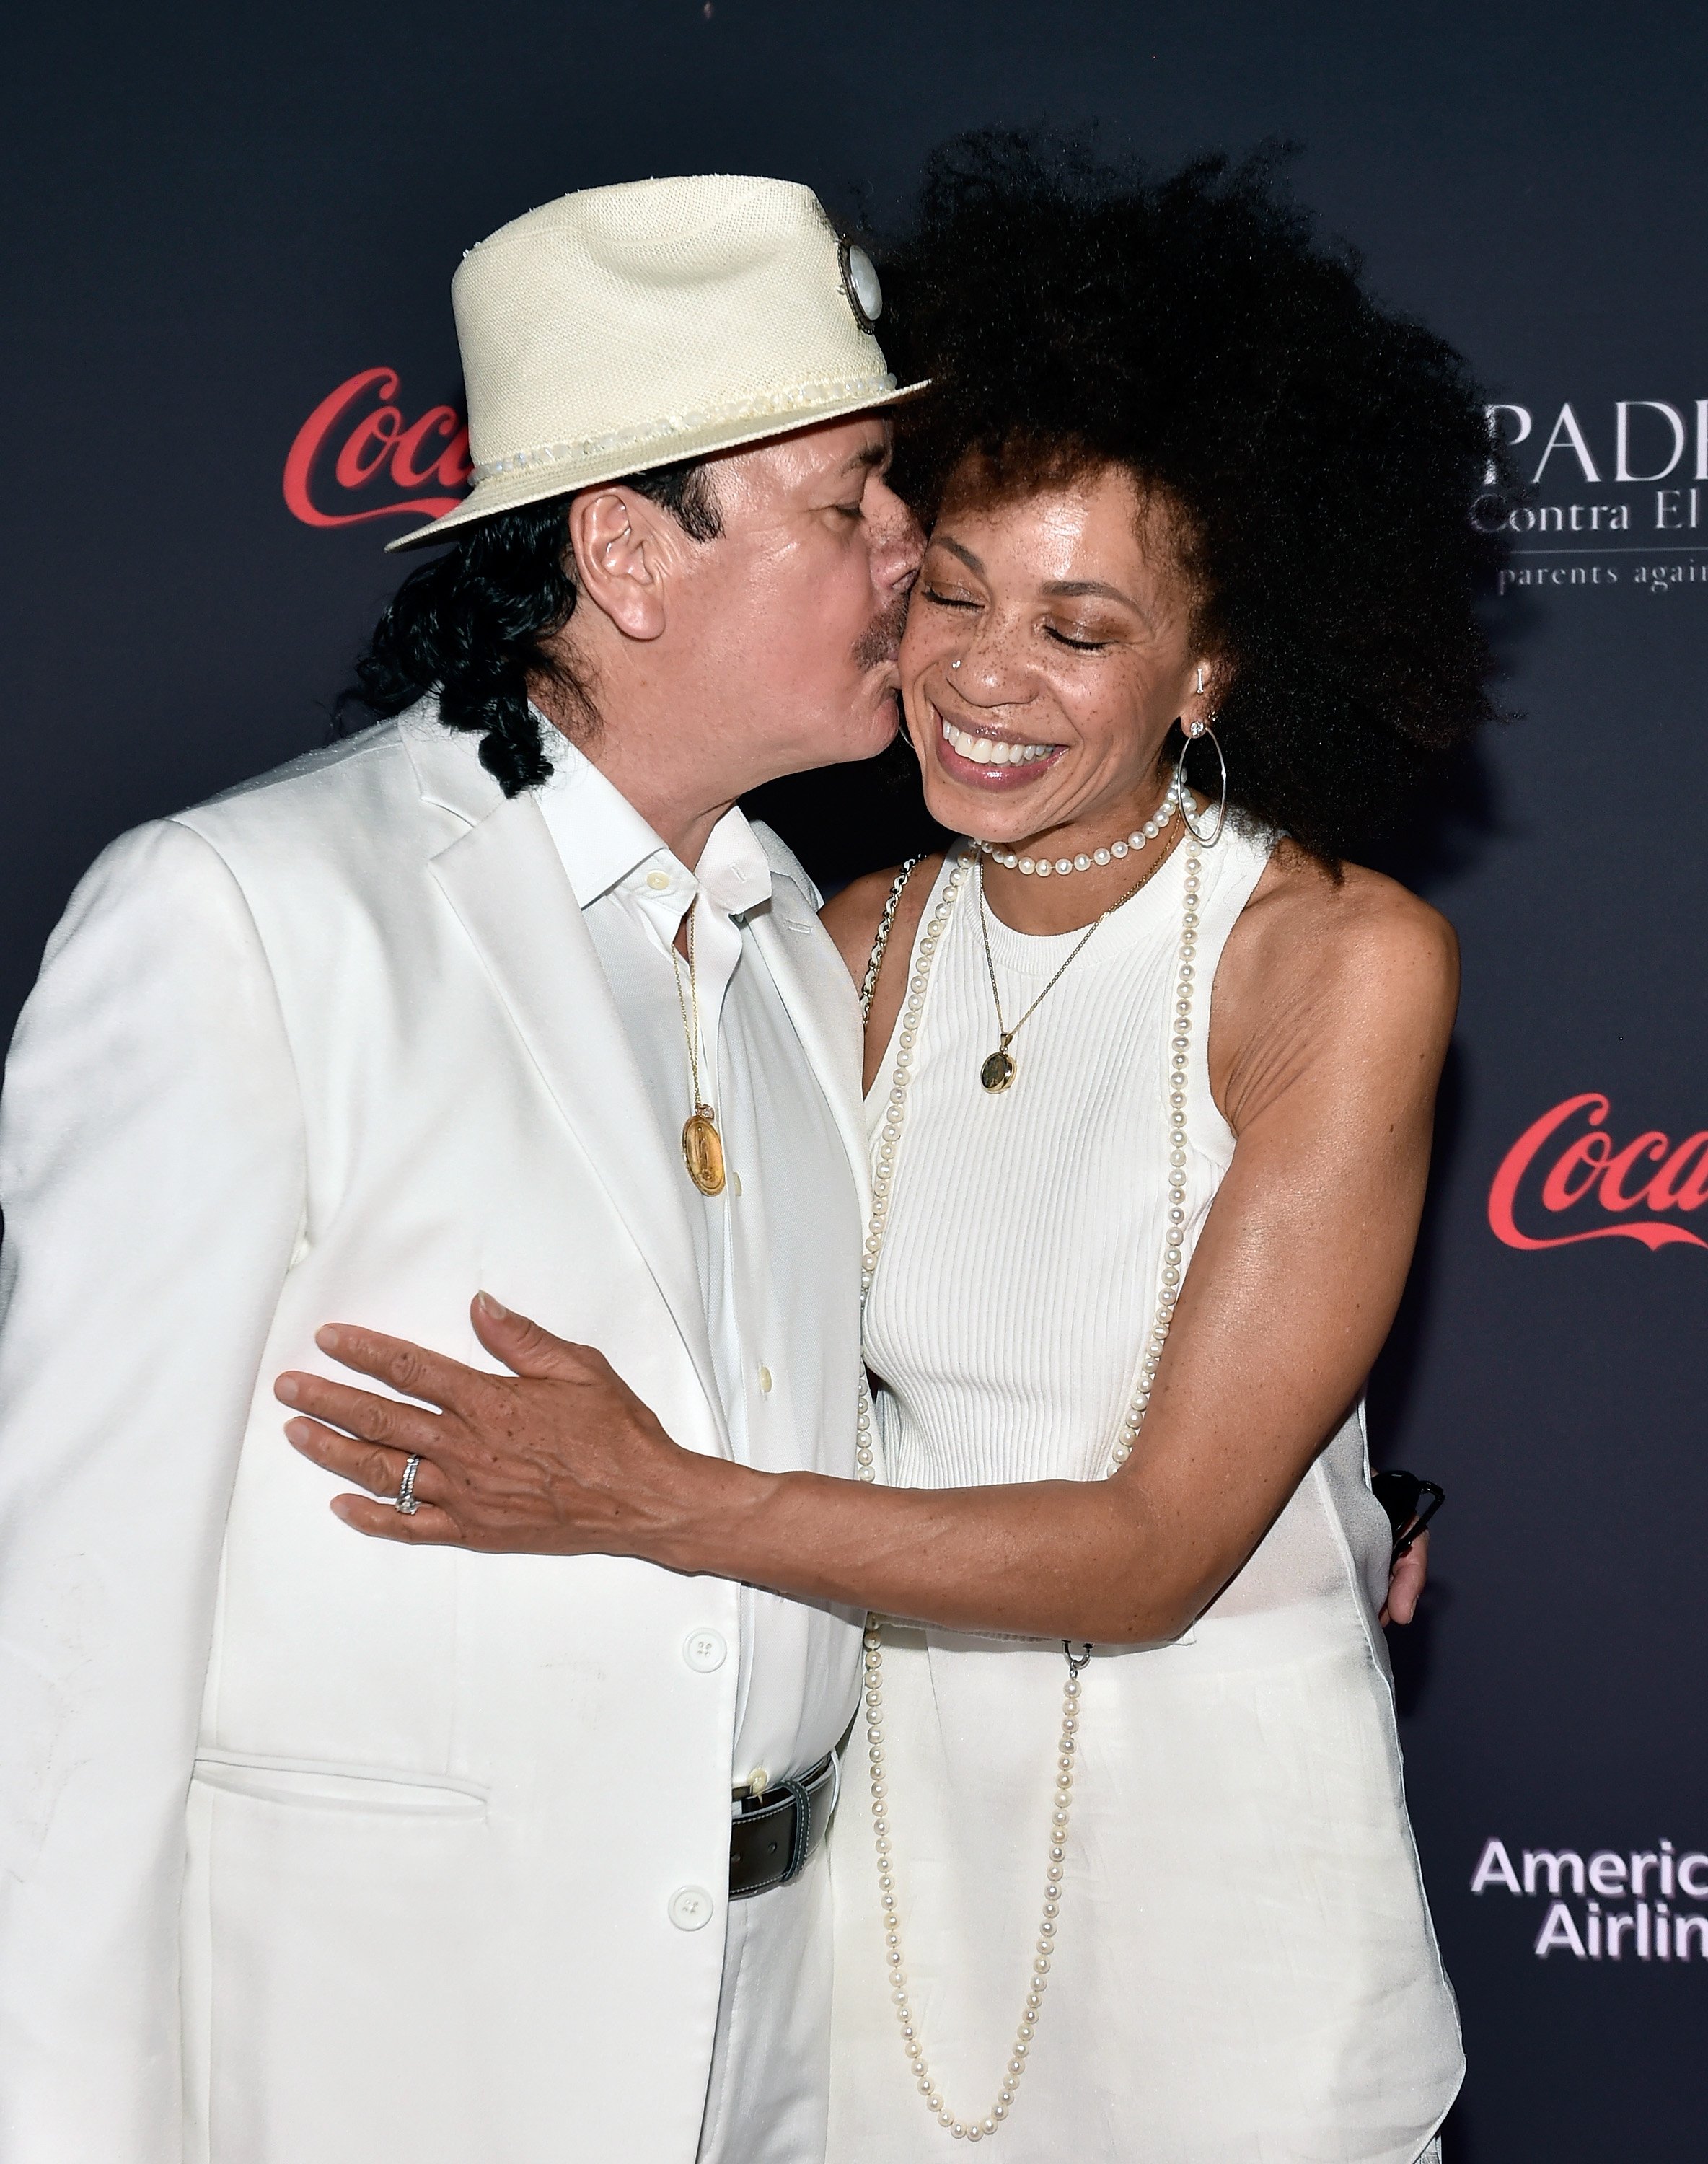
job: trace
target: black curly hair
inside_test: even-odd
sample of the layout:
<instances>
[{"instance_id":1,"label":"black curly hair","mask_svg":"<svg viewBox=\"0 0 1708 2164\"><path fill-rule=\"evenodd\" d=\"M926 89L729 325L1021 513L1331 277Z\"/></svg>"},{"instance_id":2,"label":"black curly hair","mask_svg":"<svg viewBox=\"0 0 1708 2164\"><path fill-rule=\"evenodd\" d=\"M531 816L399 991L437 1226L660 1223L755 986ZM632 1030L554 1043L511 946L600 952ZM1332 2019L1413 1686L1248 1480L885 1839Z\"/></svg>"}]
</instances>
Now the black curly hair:
<instances>
[{"instance_id":1,"label":"black curly hair","mask_svg":"<svg viewBox=\"0 0 1708 2164\"><path fill-rule=\"evenodd\" d=\"M578 597L566 527L568 495L478 520L459 533L452 548L413 572L395 593L355 664L356 682L339 695L333 710L335 735L353 705L385 718L397 715L430 691L438 693L439 720L447 727L481 735L480 759L508 796L543 784L552 769L529 699L530 687L549 682L588 734L599 725L589 691L544 643L569 621ZM723 528L704 461L683 461L626 477L620 482L669 511L691 538L704 543L717 538Z\"/></svg>"},{"instance_id":2,"label":"black curly hair","mask_svg":"<svg viewBox=\"0 0 1708 2164\"><path fill-rule=\"evenodd\" d=\"M1148 502L1163 507L1199 607L1196 637L1223 664L1217 730L1228 761L1230 802L1332 864L1390 827L1428 770L1490 717L1490 655L1475 605L1500 549L1469 516L1493 458L1483 400L1457 352L1418 323L1380 307L1364 288L1355 255L1322 243L1280 188L1274 150L1241 162L1206 156L1162 179L1104 162L1061 139L982 132L948 143L929 161L912 237L885 253L886 355L904 378L931 376L935 390L898 413L897 480L928 521L952 478L999 501L1112 463L1130 470Z\"/></svg>"}]
</instances>

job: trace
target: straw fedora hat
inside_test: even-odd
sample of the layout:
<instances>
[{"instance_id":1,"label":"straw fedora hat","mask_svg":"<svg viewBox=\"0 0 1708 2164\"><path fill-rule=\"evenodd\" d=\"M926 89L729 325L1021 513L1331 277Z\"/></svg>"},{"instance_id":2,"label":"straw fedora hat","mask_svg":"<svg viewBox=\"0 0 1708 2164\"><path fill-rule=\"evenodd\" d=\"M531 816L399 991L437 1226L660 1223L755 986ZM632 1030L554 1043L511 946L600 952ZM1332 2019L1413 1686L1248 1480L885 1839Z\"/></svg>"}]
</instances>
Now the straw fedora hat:
<instances>
[{"instance_id":1,"label":"straw fedora hat","mask_svg":"<svg viewBox=\"0 0 1708 2164\"><path fill-rule=\"evenodd\" d=\"M433 543L490 515L655 466L697 457L885 404L925 387L897 386L873 331L883 304L877 275L865 254L841 238L811 189L777 180L717 176L649 180L572 193L522 216L468 252L455 275L451 291L466 389L473 488L456 509L389 544L393 550Z\"/></svg>"}]
</instances>

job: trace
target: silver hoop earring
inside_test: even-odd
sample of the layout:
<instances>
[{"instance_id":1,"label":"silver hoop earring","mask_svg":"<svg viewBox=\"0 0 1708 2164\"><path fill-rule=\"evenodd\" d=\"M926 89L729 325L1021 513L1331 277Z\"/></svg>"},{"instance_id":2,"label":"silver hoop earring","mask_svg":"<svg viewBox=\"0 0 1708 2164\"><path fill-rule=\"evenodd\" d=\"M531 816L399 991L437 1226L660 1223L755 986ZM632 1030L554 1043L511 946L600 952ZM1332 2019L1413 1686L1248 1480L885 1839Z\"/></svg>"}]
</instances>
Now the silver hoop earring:
<instances>
[{"instance_id":1,"label":"silver hoop earring","mask_svg":"<svg viewBox=\"0 0 1708 2164\"><path fill-rule=\"evenodd\" d=\"M1220 795L1212 830L1206 832L1196 824L1194 813L1187 808L1185 763L1187 744L1184 743L1176 767L1176 782L1181 817L1190 833L1202 847L1213 847L1219 841L1226 822L1228 786L1228 769L1222 748L1210 722L1200 720L1191 724L1185 733L1189 743L1207 735L1217 757L1220 771Z\"/></svg>"}]
</instances>

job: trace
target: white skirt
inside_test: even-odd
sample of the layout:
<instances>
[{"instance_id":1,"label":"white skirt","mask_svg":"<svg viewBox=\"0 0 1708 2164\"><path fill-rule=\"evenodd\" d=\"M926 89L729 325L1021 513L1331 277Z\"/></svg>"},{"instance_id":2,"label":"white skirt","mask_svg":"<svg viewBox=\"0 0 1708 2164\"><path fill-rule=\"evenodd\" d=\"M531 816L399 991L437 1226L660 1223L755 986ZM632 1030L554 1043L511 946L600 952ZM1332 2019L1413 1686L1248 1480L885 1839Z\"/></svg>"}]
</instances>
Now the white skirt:
<instances>
[{"instance_id":1,"label":"white skirt","mask_svg":"<svg viewBox=\"0 0 1708 2164\"><path fill-rule=\"evenodd\" d=\"M1403 1799L1389 1677L1350 1591L1340 1597L1199 1624L1189 1641L1160 1650L1099 1652L1084 1676L1080 1746L1056 1951L1024 2077L999 2138L1005 2164L1419 2164L1456 2093L1463 2070L1456 2009L1436 1947ZM1039 1934L1064 1666L1061 1648L891 1626L885 1631L886 1742L894 1870L911 1999L933 2078L959 2118L985 2119L1009 2060ZM856 1725L830 1842L837 1936L829 2164L907 2164L940 2158L951 2141L917 2092L886 1985L863 1734Z\"/></svg>"}]
</instances>

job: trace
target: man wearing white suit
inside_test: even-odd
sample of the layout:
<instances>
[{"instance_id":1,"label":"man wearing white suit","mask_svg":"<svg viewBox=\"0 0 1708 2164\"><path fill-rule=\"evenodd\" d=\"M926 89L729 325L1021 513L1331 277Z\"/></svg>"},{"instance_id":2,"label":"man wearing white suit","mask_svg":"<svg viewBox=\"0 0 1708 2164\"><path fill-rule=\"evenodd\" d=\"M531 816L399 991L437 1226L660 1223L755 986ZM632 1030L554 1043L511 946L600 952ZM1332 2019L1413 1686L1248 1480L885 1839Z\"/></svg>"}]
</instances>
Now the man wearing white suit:
<instances>
[{"instance_id":1,"label":"man wearing white suit","mask_svg":"<svg viewBox=\"0 0 1708 2164\"><path fill-rule=\"evenodd\" d=\"M123 837L79 886L18 1031L0 1131L0 2157L23 2164L544 2164L546 2158L808 2164L822 2151L828 1980L821 1837L860 1660L855 1619L626 1561L491 1556L353 1541L328 1510L324 1475L281 1442L274 1375L317 1366L316 1326L346 1315L480 1360L468 1295L491 1283L565 1337L598 1346L685 1444L775 1468L853 1469L864 1153L855 1001L804 873L734 802L767 778L879 750L896 727L893 656L918 536L884 480L892 379L873 334L877 282L803 188L726 179L654 181L567 197L510 225L466 257L454 285L476 475L467 502L407 541L455 544L402 588L361 669L378 726L212 803Z\"/></svg>"}]
</instances>

